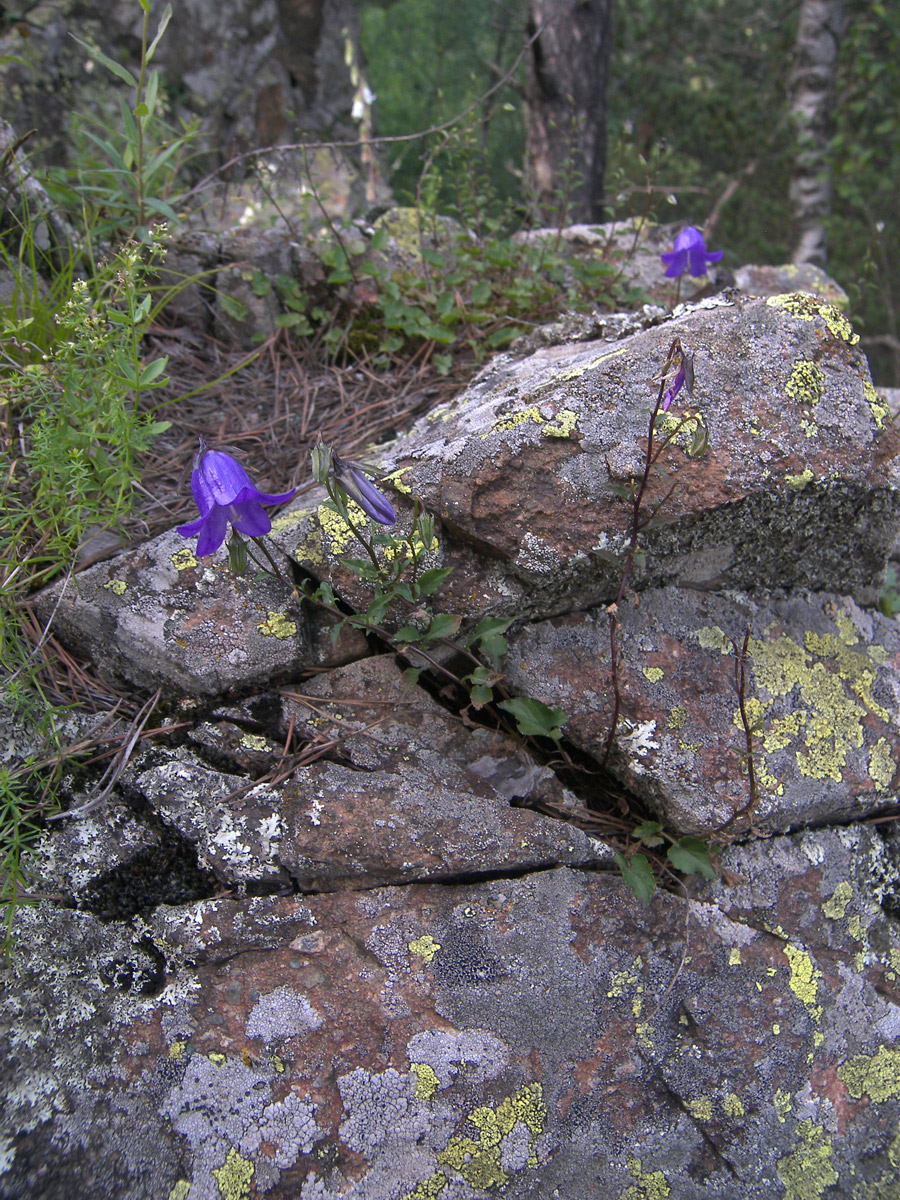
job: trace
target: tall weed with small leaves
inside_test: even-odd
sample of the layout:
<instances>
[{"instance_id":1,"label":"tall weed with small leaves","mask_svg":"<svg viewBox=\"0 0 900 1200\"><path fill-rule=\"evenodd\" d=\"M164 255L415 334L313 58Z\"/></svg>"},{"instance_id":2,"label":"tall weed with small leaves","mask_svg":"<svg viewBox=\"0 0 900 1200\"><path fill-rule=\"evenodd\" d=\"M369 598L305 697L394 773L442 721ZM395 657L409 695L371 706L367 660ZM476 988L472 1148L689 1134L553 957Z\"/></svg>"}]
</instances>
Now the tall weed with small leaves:
<instances>
[{"instance_id":1,"label":"tall weed with small leaves","mask_svg":"<svg viewBox=\"0 0 900 1200\"><path fill-rule=\"evenodd\" d=\"M174 225L180 219L173 202L178 193L178 179L191 144L200 128L197 120L179 133L167 128L161 117L160 72L148 69L172 16L172 4L165 5L155 36L149 42L150 0L137 0L143 12L140 65L138 75L78 37L74 39L114 76L134 91L130 101L120 96L118 106L120 128L115 131L102 121L84 118L77 125L75 144L82 147L81 163L73 172L53 171L50 177L56 199L77 211L87 210L86 227L103 239L129 237L147 240L151 223L162 220Z\"/></svg>"}]
</instances>

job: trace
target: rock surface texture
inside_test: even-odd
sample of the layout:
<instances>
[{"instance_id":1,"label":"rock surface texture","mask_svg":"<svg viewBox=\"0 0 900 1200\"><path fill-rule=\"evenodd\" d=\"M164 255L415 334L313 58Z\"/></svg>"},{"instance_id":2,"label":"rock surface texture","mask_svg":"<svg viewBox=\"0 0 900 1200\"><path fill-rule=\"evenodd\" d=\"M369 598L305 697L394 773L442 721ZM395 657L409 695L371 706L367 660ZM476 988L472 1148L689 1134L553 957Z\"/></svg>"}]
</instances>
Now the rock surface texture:
<instances>
[{"instance_id":1,"label":"rock surface texture","mask_svg":"<svg viewBox=\"0 0 900 1200\"><path fill-rule=\"evenodd\" d=\"M509 693L565 709L566 772L560 750L541 756L405 677L400 657L346 629L339 640L282 585L233 579L224 549L203 562L173 533L89 570L39 600L60 635L132 686L163 690L192 722L180 745L153 746L132 758L106 807L47 829L38 861L44 889L63 899L20 910L0 1015L5 1080L0 1196L132 1200L486 1200L489 1196L607 1200L886 1200L900 1179L900 814L900 632L873 607L897 533L900 442L846 317L805 293L754 299L732 291L593 340L497 358L456 402L436 409L381 454L403 531L418 496L437 519L427 565L455 568L435 606L473 623L485 615L516 617L501 666ZM602 793L658 820L670 837L711 837L718 848L716 879L669 877L646 905L624 885L609 846L590 832ZM346 606L365 608L368 586L339 562L352 544L314 491L274 518L272 542L301 569L330 582ZM655 437L667 441L649 477L630 587L619 597L661 367L675 336L694 357L695 386L663 415Z\"/></svg>"}]
</instances>

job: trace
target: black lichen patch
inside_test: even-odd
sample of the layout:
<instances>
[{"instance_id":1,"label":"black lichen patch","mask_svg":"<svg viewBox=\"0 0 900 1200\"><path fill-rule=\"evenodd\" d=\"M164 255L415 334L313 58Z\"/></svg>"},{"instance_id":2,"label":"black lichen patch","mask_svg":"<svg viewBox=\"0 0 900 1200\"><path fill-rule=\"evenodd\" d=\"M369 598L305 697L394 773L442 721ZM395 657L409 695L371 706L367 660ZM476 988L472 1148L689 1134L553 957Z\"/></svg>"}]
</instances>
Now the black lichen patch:
<instances>
[{"instance_id":1,"label":"black lichen patch","mask_svg":"<svg viewBox=\"0 0 900 1200\"><path fill-rule=\"evenodd\" d=\"M76 897L77 907L90 912L105 921L126 920L136 915L145 915L161 904L176 905L189 903L211 897L222 888L213 872L200 866L195 845L171 828L164 828L158 844L141 851L127 863L119 865L99 876Z\"/></svg>"}]
</instances>

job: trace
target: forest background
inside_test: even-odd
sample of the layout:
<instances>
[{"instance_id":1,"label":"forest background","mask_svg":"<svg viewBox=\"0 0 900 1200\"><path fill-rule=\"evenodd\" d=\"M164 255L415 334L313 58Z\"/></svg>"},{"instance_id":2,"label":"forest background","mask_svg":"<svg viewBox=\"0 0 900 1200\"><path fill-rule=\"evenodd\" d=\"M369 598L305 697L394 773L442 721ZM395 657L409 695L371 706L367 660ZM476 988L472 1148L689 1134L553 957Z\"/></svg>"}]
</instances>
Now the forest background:
<instances>
[{"instance_id":1,"label":"forest background","mask_svg":"<svg viewBox=\"0 0 900 1200\"><path fill-rule=\"evenodd\" d=\"M789 108L788 84L802 6L799 0L631 0L614 5L608 89L605 194L607 219L645 213L660 221L704 226L714 219L712 244L725 250L724 267L792 261L798 231L790 193L799 141ZM530 7L528 0L366 0L360 6L360 40L375 101L375 129L382 136L409 134L444 123L513 72L477 111L477 144L497 200L505 204L509 220L527 219L524 43ZM879 385L900 387L900 335L897 318L900 272L900 5L872 0L851 0L839 6L840 27L832 90L828 146L832 179L832 210L827 219L827 270L850 295L850 308ZM422 145L413 141L385 151L389 182L399 200L415 198L421 164ZM445 212L455 208L453 171L448 168L440 201Z\"/></svg>"}]
</instances>

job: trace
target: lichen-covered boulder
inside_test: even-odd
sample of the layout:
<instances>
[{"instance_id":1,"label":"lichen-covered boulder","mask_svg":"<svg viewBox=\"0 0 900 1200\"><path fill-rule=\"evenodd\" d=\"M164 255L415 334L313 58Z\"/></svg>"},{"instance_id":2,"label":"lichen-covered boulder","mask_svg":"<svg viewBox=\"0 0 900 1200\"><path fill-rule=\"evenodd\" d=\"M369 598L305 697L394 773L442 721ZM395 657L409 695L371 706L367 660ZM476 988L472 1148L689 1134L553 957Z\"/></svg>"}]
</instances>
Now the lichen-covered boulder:
<instances>
[{"instance_id":1,"label":"lichen-covered boulder","mask_svg":"<svg viewBox=\"0 0 900 1200\"><path fill-rule=\"evenodd\" d=\"M608 765L642 800L653 807L667 827L690 834L779 830L857 817L896 807L900 768L900 635L897 622L835 595L794 593L775 598L668 588L648 591L619 605L617 638L620 709ZM566 737L601 761L605 758L614 704L608 612L601 609L532 624L511 639L506 668L511 689L567 711ZM750 758L758 803L751 803Z\"/></svg>"},{"instance_id":2,"label":"lichen-covered boulder","mask_svg":"<svg viewBox=\"0 0 900 1200\"><path fill-rule=\"evenodd\" d=\"M663 418L658 437L672 439L650 474L640 515L660 518L643 532L632 587L689 584L708 588L805 587L835 590L868 602L874 599L897 528L900 442L886 405L873 387L852 326L837 309L803 294L747 300L735 293L706 301L677 318L611 345L603 342L546 348L521 361L502 355L457 399L432 411L380 457L407 523L414 494L441 519L433 560L456 569L439 603L468 616L487 612L543 617L613 599L634 520L628 489L644 470L649 420L668 347L676 335L695 360L694 399L682 395ZM330 576L340 591L357 606L366 604L365 587L335 563L349 549L348 534L311 493L282 515L274 535L283 549L317 573ZM709 438L706 454L692 457L697 431Z\"/></svg>"},{"instance_id":3,"label":"lichen-covered boulder","mask_svg":"<svg viewBox=\"0 0 900 1200\"><path fill-rule=\"evenodd\" d=\"M896 995L900 945L880 903L898 882L886 843L869 827L783 837L728 851L724 860L736 887L695 883L692 899L661 893L644 908L615 877L562 868L517 878L292 897L221 898L159 910L130 928L50 906L18 912L19 957L7 970L1 1006L4 1074L2 1194L61 1200L74 1194L142 1200L148 1195L194 1200L263 1196L276 1200L408 1200L546 1196L723 1198L891 1194L899 1107Z\"/></svg>"},{"instance_id":4,"label":"lichen-covered boulder","mask_svg":"<svg viewBox=\"0 0 900 1200\"><path fill-rule=\"evenodd\" d=\"M196 559L194 545L172 531L151 540L135 550L87 569L67 585L55 584L36 597L36 607L44 620L54 619L54 632L67 644L92 657L102 671L140 686L210 696L238 687L261 684L296 673L302 666L342 662L366 652L364 640L346 628L335 648L330 639L331 621L300 609L287 585L273 578L256 579L231 573L225 547L203 560Z\"/></svg>"}]
</instances>

